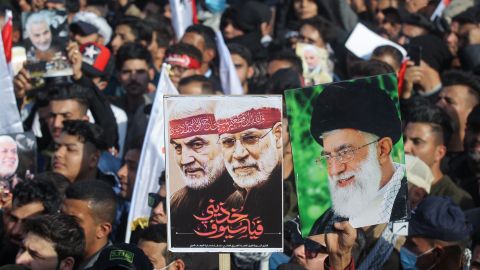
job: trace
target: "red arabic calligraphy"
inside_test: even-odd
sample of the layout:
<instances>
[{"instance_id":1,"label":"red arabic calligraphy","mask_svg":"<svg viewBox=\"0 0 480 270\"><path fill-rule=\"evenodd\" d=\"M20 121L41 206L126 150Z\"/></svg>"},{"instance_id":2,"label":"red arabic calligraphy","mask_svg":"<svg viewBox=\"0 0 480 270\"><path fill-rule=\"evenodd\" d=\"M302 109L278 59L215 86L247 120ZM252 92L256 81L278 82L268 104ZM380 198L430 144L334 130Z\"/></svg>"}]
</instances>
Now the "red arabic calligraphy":
<instances>
[{"instance_id":1,"label":"red arabic calligraphy","mask_svg":"<svg viewBox=\"0 0 480 270\"><path fill-rule=\"evenodd\" d=\"M237 209L233 208L229 210L225 208L223 202L215 203L215 200L209 199L210 204L205 211L199 216L194 215L194 218L201 222L194 231L199 236L215 239L221 238L228 239L258 239L263 233L264 228L263 227L262 220L258 217L252 218L251 220L247 214L242 213L243 208Z\"/></svg>"}]
</instances>

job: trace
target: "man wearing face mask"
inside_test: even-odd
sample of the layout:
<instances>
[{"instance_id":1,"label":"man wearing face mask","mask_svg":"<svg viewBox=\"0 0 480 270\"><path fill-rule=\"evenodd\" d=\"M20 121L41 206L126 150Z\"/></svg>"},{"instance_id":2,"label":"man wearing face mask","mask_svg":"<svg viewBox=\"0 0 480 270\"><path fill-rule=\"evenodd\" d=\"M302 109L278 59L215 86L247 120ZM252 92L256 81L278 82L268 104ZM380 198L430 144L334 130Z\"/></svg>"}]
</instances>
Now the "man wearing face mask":
<instances>
[{"instance_id":1,"label":"man wearing face mask","mask_svg":"<svg viewBox=\"0 0 480 270\"><path fill-rule=\"evenodd\" d=\"M447 197L440 197L432 196L424 199L412 213L409 223L409 229L405 244L400 251L400 258L402 266L404 270L414 269L431 270L451 270L464 269L467 261L466 255L468 252L467 247L469 247L471 227L467 222L465 216L460 207Z\"/></svg>"}]
</instances>

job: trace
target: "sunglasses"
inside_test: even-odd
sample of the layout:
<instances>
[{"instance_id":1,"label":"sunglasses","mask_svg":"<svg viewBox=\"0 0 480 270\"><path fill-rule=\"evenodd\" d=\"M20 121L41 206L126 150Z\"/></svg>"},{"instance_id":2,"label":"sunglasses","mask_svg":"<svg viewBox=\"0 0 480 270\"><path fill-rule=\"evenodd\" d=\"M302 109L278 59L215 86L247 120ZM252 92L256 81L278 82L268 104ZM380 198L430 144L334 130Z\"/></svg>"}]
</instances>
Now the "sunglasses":
<instances>
[{"instance_id":1,"label":"sunglasses","mask_svg":"<svg viewBox=\"0 0 480 270\"><path fill-rule=\"evenodd\" d=\"M306 238L304 244L305 251L305 255L307 259L312 259L317 257L318 253L322 253L327 254L327 248L319 243L315 241L310 239L311 238Z\"/></svg>"},{"instance_id":2,"label":"sunglasses","mask_svg":"<svg viewBox=\"0 0 480 270\"><path fill-rule=\"evenodd\" d=\"M166 197L163 197L156 193L149 193L148 196L148 206L152 208L152 209L157 207L160 202L164 203L162 204L164 211L166 211Z\"/></svg>"}]
</instances>

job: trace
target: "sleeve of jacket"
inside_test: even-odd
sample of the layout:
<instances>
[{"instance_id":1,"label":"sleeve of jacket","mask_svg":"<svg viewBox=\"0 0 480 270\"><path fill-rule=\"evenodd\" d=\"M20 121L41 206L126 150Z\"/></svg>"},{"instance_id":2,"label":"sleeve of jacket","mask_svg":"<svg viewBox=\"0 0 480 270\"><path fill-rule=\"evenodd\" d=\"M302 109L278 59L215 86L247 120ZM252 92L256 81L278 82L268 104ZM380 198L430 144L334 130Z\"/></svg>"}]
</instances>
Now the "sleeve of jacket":
<instances>
[{"instance_id":1,"label":"sleeve of jacket","mask_svg":"<svg viewBox=\"0 0 480 270\"><path fill-rule=\"evenodd\" d=\"M119 149L118 140L118 128L115 117L112 110L109 102L105 98L98 88L89 79L83 76L75 82L91 90L92 90L88 98L89 104L89 109L94 117L95 123L102 127L104 132L104 136L109 148L114 147L118 150Z\"/></svg>"}]
</instances>

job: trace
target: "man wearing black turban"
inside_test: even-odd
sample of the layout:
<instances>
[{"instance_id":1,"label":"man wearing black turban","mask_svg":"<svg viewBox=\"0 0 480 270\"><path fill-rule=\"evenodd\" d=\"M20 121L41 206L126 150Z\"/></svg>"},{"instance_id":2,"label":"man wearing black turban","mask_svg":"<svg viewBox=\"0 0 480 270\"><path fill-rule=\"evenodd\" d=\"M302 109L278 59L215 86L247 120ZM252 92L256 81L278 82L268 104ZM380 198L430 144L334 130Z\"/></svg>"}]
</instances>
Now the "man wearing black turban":
<instances>
[{"instance_id":1,"label":"man wearing black turban","mask_svg":"<svg viewBox=\"0 0 480 270\"><path fill-rule=\"evenodd\" d=\"M359 80L351 82L344 82L328 85L317 98L313 110L310 130L313 137L323 148L321 159L326 160L333 209L336 215L348 218L353 227L361 227L376 224L386 223L390 221L405 218L407 214L406 201L406 180L404 176L404 166L393 162L391 156L393 145L401 138L401 122L394 104L386 92L379 88L376 84L370 83L365 80Z\"/></svg>"}]
</instances>

